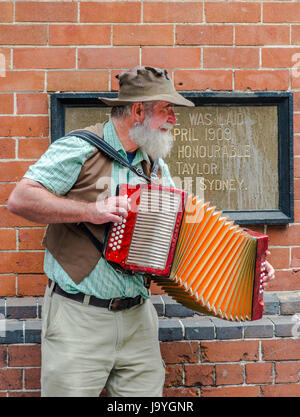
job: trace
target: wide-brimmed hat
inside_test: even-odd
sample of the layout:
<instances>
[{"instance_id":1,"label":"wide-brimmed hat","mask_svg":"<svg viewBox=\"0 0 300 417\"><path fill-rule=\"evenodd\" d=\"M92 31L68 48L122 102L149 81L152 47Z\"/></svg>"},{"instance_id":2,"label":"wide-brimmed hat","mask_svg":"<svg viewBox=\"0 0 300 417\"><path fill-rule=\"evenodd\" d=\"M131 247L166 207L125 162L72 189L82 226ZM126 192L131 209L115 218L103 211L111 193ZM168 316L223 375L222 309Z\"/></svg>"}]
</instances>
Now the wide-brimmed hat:
<instances>
[{"instance_id":1,"label":"wide-brimmed hat","mask_svg":"<svg viewBox=\"0 0 300 417\"><path fill-rule=\"evenodd\" d=\"M166 101L176 105L193 107L194 103L186 99L176 91L171 80L170 79L166 70L161 69L148 66L137 66L116 76L119 81L119 92L117 98L113 98L99 97L103 102L111 106L118 106L125 105L136 102L157 101Z\"/></svg>"}]
</instances>

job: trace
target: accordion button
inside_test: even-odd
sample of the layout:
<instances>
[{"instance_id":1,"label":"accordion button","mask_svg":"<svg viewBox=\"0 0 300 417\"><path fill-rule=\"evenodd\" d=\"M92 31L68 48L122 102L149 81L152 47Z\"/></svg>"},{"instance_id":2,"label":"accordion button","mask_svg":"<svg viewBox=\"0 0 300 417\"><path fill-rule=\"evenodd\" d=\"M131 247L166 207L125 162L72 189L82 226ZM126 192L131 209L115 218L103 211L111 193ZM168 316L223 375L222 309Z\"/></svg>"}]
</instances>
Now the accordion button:
<instances>
[{"instance_id":1,"label":"accordion button","mask_svg":"<svg viewBox=\"0 0 300 417\"><path fill-rule=\"evenodd\" d=\"M122 227L123 230L125 227L125 225L120 226Z\"/></svg>"},{"instance_id":2,"label":"accordion button","mask_svg":"<svg viewBox=\"0 0 300 417\"><path fill-rule=\"evenodd\" d=\"M109 247L113 247L113 244L111 243L110 242Z\"/></svg>"},{"instance_id":3,"label":"accordion button","mask_svg":"<svg viewBox=\"0 0 300 417\"><path fill-rule=\"evenodd\" d=\"M121 244L122 242L122 240L118 240L118 243Z\"/></svg>"},{"instance_id":4,"label":"accordion button","mask_svg":"<svg viewBox=\"0 0 300 417\"><path fill-rule=\"evenodd\" d=\"M114 223L114 226L118 226L118 223Z\"/></svg>"},{"instance_id":5,"label":"accordion button","mask_svg":"<svg viewBox=\"0 0 300 417\"><path fill-rule=\"evenodd\" d=\"M123 234L120 234L119 237L121 240L123 238Z\"/></svg>"},{"instance_id":6,"label":"accordion button","mask_svg":"<svg viewBox=\"0 0 300 417\"><path fill-rule=\"evenodd\" d=\"M116 249L116 247L113 247L112 250L115 251Z\"/></svg>"},{"instance_id":7,"label":"accordion button","mask_svg":"<svg viewBox=\"0 0 300 417\"><path fill-rule=\"evenodd\" d=\"M120 249L120 246L118 244L117 249Z\"/></svg>"},{"instance_id":8,"label":"accordion button","mask_svg":"<svg viewBox=\"0 0 300 417\"><path fill-rule=\"evenodd\" d=\"M123 223L126 223L126 219L123 219Z\"/></svg>"}]
</instances>

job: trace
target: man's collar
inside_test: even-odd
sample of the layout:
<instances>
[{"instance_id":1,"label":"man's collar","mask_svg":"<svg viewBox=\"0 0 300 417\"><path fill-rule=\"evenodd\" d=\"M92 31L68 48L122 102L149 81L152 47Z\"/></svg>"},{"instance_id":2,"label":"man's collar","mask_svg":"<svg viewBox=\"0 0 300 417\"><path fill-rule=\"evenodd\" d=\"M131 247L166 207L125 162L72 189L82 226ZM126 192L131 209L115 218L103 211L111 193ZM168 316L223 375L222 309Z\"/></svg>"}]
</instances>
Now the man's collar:
<instances>
[{"instance_id":1,"label":"man's collar","mask_svg":"<svg viewBox=\"0 0 300 417\"><path fill-rule=\"evenodd\" d=\"M116 132L112 119L110 119L104 126L104 133L105 139L115 150L119 152L125 157L126 157L126 152ZM150 160L147 154L148 153L141 151L138 147L134 160L134 165L144 160L148 163L150 163Z\"/></svg>"}]
</instances>

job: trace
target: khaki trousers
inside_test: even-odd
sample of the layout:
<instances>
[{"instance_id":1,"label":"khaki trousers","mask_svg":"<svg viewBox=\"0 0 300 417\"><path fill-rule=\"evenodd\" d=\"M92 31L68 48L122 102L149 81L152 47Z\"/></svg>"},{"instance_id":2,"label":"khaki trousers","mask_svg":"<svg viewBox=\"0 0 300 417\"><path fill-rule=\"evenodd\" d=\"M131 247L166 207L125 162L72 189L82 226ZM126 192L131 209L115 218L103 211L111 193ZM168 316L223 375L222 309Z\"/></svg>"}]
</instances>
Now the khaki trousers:
<instances>
[{"instance_id":1,"label":"khaki trousers","mask_svg":"<svg viewBox=\"0 0 300 417\"><path fill-rule=\"evenodd\" d=\"M42 363L41 384L43 397L60 397L64 396L83 397L97 397L105 386L109 396L120 397L158 397L162 396L165 372L158 341L158 318L155 310L150 300L126 310L118 312L113 312L106 309L79 303L54 293L47 286L45 294L42 315L43 322L42 329Z\"/></svg>"}]
</instances>

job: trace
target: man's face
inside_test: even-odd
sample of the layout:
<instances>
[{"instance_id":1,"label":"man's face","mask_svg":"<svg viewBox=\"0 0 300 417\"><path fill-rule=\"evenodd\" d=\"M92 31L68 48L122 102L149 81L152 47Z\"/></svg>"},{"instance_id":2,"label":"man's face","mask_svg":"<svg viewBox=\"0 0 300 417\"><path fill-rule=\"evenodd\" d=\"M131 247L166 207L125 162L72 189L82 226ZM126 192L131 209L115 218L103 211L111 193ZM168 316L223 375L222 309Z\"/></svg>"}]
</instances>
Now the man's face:
<instances>
[{"instance_id":1,"label":"man's face","mask_svg":"<svg viewBox=\"0 0 300 417\"><path fill-rule=\"evenodd\" d=\"M154 130L160 129L161 130L165 132L169 129L163 126L167 123L174 125L176 124L176 117L174 113L174 105L171 103L164 101L159 101L154 104L152 111L152 117L150 123L150 127Z\"/></svg>"},{"instance_id":2,"label":"man's face","mask_svg":"<svg viewBox=\"0 0 300 417\"><path fill-rule=\"evenodd\" d=\"M176 122L176 118L173 109L173 104L163 101L156 101L150 109L146 110L146 114L142 123L136 123L130 130L130 135L133 141L137 143L142 151L145 151L152 159L160 158L164 158L170 151L173 144L173 138L169 130L171 130Z\"/></svg>"}]
</instances>

